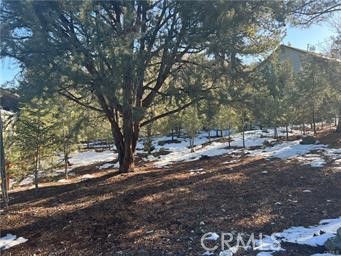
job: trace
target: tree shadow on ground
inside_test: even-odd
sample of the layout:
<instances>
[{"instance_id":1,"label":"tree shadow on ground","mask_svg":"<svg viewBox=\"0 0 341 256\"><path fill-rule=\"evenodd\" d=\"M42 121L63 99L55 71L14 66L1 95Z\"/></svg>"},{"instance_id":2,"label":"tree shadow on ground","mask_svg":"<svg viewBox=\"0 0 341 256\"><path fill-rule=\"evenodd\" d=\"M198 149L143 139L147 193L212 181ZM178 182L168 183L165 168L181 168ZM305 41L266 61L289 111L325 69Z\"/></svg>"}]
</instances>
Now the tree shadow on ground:
<instances>
[{"instance_id":1,"label":"tree shadow on ground","mask_svg":"<svg viewBox=\"0 0 341 256\"><path fill-rule=\"evenodd\" d=\"M11 252L17 255L26 255L20 252L39 253L43 255L53 252L58 255L67 252L71 255L114 255L113 252L123 250L126 255L162 255L170 252L182 255L197 255L203 253L200 243L201 234L209 231L218 232L228 232L234 230L240 232L259 232L270 234L291 226L316 224L322 219L341 215L340 203L341 183L341 175L326 168L320 169L279 160L268 161L256 158L246 158L237 163L223 164L228 160L234 160L230 155L206 160L175 164L163 169L157 169L149 166L136 173L120 175L116 173L110 173L101 177L62 186L41 188L38 193L27 191L13 193L13 212L9 212L4 221L3 232L18 234L29 239L27 243L13 248L3 255ZM24 217L19 211L29 212ZM204 171L192 171L203 167ZM311 193L304 193L303 190L311 190ZM29 211L40 211L36 214Z\"/></svg>"}]
</instances>

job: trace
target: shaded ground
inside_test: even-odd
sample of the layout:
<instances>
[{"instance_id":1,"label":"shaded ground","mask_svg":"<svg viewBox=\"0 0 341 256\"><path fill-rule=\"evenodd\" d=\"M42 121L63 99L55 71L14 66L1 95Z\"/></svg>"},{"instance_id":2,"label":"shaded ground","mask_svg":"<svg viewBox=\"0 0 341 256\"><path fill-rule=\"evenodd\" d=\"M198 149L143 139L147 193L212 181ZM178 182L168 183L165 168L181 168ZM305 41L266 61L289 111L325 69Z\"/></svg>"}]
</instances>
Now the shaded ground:
<instances>
[{"instance_id":1,"label":"shaded ground","mask_svg":"<svg viewBox=\"0 0 341 256\"><path fill-rule=\"evenodd\" d=\"M207 231L220 232L229 232L233 230L238 232L271 234L292 226L316 224L322 219L341 216L341 173L329 165L323 168L313 168L308 165L303 166L295 161L274 160L270 161L255 157L241 157L236 163L231 156L221 156L208 159L170 165L168 168L158 169L149 165L139 168L137 172L129 174L119 174L114 170L100 171L90 167L89 171L96 172L97 178L81 181L76 179L70 184L51 183L37 191L31 190L11 192L11 206L9 212L1 217L1 234L10 233L30 239L27 243L16 246L3 252L2 255L189 255L200 255L204 252L200 244L201 235ZM286 252L278 255L310 255L317 252L322 252L324 248L313 248L288 244ZM323 137L327 141L334 144L334 139ZM303 190L311 190L311 193L303 193ZM194 171L202 167L203 171Z\"/></svg>"}]
</instances>

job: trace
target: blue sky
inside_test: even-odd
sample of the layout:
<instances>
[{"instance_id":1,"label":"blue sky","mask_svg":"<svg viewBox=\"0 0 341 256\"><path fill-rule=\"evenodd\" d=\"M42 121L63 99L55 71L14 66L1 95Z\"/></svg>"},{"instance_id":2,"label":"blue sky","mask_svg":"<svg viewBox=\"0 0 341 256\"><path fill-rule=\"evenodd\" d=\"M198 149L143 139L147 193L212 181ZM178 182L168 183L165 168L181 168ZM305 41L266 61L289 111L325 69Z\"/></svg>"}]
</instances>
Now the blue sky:
<instances>
[{"instance_id":1,"label":"blue sky","mask_svg":"<svg viewBox=\"0 0 341 256\"><path fill-rule=\"evenodd\" d=\"M287 36L283 39L283 43L287 44L290 43L294 47L306 50L308 44L316 46L316 51L321 51L326 42L334 33L334 29L330 26L326 24L319 25L312 25L311 27L307 28L289 27L287 30Z\"/></svg>"},{"instance_id":2,"label":"blue sky","mask_svg":"<svg viewBox=\"0 0 341 256\"><path fill-rule=\"evenodd\" d=\"M292 47L294 47L306 50L308 44L316 46L316 51L323 49L322 45L332 36L334 32L332 28L325 23L320 25L313 25L309 28L305 28L289 27L287 30L287 34L282 43L286 44L290 43ZM9 59L1 60L0 67L0 85L7 81L11 81L20 70L17 63L14 61Z\"/></svg>"}]
</instances>

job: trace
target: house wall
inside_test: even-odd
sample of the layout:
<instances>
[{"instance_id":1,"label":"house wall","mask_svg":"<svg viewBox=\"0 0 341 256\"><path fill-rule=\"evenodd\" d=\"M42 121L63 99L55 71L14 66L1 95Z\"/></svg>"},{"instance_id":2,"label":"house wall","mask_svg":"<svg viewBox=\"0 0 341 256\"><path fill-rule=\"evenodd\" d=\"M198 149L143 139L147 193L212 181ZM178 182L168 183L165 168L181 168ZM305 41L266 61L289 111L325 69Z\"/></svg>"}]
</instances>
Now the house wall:
<instances>
[{"instance_id":1,"label":"house wall","mask_svg":"<svg viewBox=\"0 0 341 256\"><path fill-rule=\"evenodd\" d=\"M280 60L283 61L289 61L293 69L293 72L296 73L302 70L302 66L303 66L302 62L303 62L305 57L303 53L300 52L290 48L285 47L281 47L280 49L279 56Z\"/></svg>"}]
</instances>

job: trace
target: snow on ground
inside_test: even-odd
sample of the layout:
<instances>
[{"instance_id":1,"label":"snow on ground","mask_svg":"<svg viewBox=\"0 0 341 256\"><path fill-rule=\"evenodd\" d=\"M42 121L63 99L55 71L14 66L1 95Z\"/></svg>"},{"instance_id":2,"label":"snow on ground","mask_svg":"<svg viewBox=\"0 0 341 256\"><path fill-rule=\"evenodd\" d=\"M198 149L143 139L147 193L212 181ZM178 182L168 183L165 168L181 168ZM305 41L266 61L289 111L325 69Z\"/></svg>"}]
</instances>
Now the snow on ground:
<instances>
[{"instance_id":1,"label":"snow on ground","mask_svg":"<svg viewBox=\"0 0 341 256\"><path fill-rule=\"evenodd\" d=\"M275 158L284 159L292 159L294 158L303 164L308 164L312 167L323 167L327 163L326 160L327 158L336 164L341 158L341 149L329 148L328 149L328 145L320 144L314 144L304 145L300 144L300 140L293 141L285 141L272 147L267 147L263 149L249 150L247 151L250 156L261 156L267 159ZM309 153L312 151L316 151L316 153Z\"/></svg>"},{"instance_id":2,"label":"snow on ground","mask_svg":"<svg viewBox=\"0 0 341 256\"><path fill-rule=\"evenodd\" d=\"M15 235L9 234L5 235L7 236L1 237L0 238L0 251L8 249L16 245L23 243L24 243L29 240L22 237L18 237L18 239Z\"/></svg>"},{"instance_id":3,"label":"snow on ground","mask_svg":"<svg viewBox=\"0 0 341 256\"><path fill-rule=\"evenodd\" d=\"M337 254L325 253L317 253L319 254L314 254L310 256L340 256L340 254L336 255Z\"/></svg>"},{"instance_id":4,"label":"snow on ground","mask_svg":"<svg viewBox=\"0 0 341 256\"><path fill-rule=\"evenodd\" d=\"M174 162L187 161L191 161L198 160L202 155L211 156L215 156L220 155L227 154L234 151L231 149L226 149L226 143L212 142L211 144L205 147L201 145L195 147L194 152L190 152L192 151L186 147L176 151L171 152L170 154L161 156L160 160L159 160L154 164L158 167L162 167L169 164Z\"/></svg>"},{"instance_id":5,"label":"snow on ground","mask_svg":"<svg viewBox=\"0 0 341 256\"><path fill-rule=\"evenodd\" d=\"M207 133L200 133L195 142L196 146L193 153L188 147L188 143L189 144L187 140L182 140L181 143L173 144L166 144L161 147L172 152L170 154L161 156L155 164L158 167L162 167L174 162L187 161L191 161L199 159L202 155L211 156L216 156L225 154L236 153L241 151L238 149L231 149L227 148L230 144L227 142L221 142L213 141L210 145L204 146L201 144L208 142ZM263 145L264 141L273 141L273 139L265 136L272 136L272 133L265 133L260 130L254 130L250 131L245 131L245 143L246 147L250 147L259 146ZM232 135L231 136L232 140L231 145L233 147L242 147L242 133L237 133ZM162 140L166 140L165 136Z\"/></svg>"},{"instance_id":6,"label":"snow on ground","mask_svg":"<svg viewBox=\"0 0 341 256\"><path fill-rule=\"evenodd\" d=\"M311 246L323 246L326 241L330 238L335 236L337 229L341 227L341 216L340 218L332 219L321 220L319 224L314 226L306 227L292 227L281 232L275 234L276 241L269 236L266 236L261 240L256 241L256 244L258 244L258 248L255 249L266 251L269 253L272 253L279 250L277 242L279 241ZM257 256L264 255L259 253L258 252ZM276 248L275 250L272 248ZM336 254L329 254L332 255Z\"/></svg>"},{"instance_id":7,"label":"snow on ground","mask_svg":"<svg viewBox=\"0 0 341 256\"><path fill-rule=\"evenodd\" d=\"M234 154L238 155L243 152L247 153L251 156L261 156L267 159L275 158L286 159L290 159L294 158L304 164L309 164L313 167L317 168L322 167L326 164L326 158L336 162L341 159L341 149L327 148L327 145L319 144L303 145L299 144L300 140L292 141L284 141L271 147L265 147L257 149L241 149L242 145L242 133L236 133L231 135L232 141L231 146L238 149L228 148L228 142L222 142L214 141L205 146L202 145L208 142L208 132L200 132L195 139L195 147L193 153L188 147L189 145L188 138L175 138L180 143L166 143L163 145L159 145L160 142L171 140L171 136L157 136L153 138L152 143L155 148L155 152L162 150L168 151L171 153L157 157L150 155L144 158L147 161L155 161L154 165L160 168L175 162L192 161L199 159L203 155L210 156L217 156L227 154ZM111 161L117 157L117 154L112 151L107 150L102 152L90 151L75 153L71 155L70 161L72 165L69 171L77 167L84 166L100 162L109 162L97 167L98 169L117 168L118 164L112 164ZM245 142L246 148L262 146L265 141L272 142L274 132L272 128L268 130L253 130L245 132ZM18 184L21 185L28 185L33 183L34 175L29 175ZM143 150L143 139L139 139L137 147L137 153L145 153ZM49 176L54 176L62 174L65 171L62 169L56 169ZM278 128L278 136L285 136L285 128ZM43 177L47 175L45 172L39 172L39 177ZM289 134L299 134L299 131L294 130ZM239 159L235 159L227 163L237 162ZM312 155L311 151L318 151Z\"/></svg>"},{"instance_id":8,"label":"snow on ground","mask_svg":"<svg viewBox=\"0 0 341 256\"><path fill-rule=\"evenodd\" d=\"M75 168L92 164L94 164L99 162L108 161L108 162L113 160L117 157L113 151L105 151L101 152L91 151L87 151L85 152L79 152L72 154L70 160L69 160L72 165L69 169L70 175L71 176L72 176L72 172L71 171ZM38 174L39 177L45 177L48 175L52 177L55 176L59 175L64 173L64 169L57 169L52 172L53 173L49 173L42 171L41 170ZM34 175L32 174L33 175L29 175L20 182L19 185L22 186L28 185L33 183L34 181ZM106 163L106 167L102 167L101 169L109 168L107 164ZM62 179L57 182L66 182L64 181L66 180Z\"/></svg>"},{"instance_id":9,"label":"snow on ground","mask_svg":"<svg viewBox=\"0 0 341 256\"><path fill-rule=\"evenodd\" d=\"M219 240L219 235L218 234L214 232L211 232L207 234L209 235L205 237L205 240L209 240L216 241L218 238Z\"/></svg>"},{"instance_id":10,"label":"snow on ground","mask_svg":"<svg viewBox=\"0 0 341 256\"><path fill-rule=\"evenodd\" d=\"M72 168L78 167L80 166L84 166L96 163L96 162L111 161L115 159L116 155L113 151L105 151L101 152L89 151L85 151L87 152L82 152L76 153L72 155L70 161L72 164Z\"/></svg>"},{"instance_id":11,"label":"snow on ground","mask_svg":"<svg viewBox=\"0 0 341 256\"><path fill-rule=\"evenodd\" d=\"M336 236L337 229L341 227L341 217L334 219L329 219L321 220L318 225L306 227L301 226L288 228L279 233L275 233L270 236L267 235L262 237L262 239L256 240L255 243L256 247L252 250L260 251L256 256L271 256L273 252L282 251L286 250L280 246L282 242L287 242L297 244L310 246L314 247L319 246L323 246L326 241L330 238ZM221 251L219 255L224 255L233 256L238 250L238 245L232 247L227 250ZM209 236L204 240L218 240L219 236L217 233L211 232ZM329 256L327 255L334 256L337 254L324 253L326 254L314 254L314 256L322 255ZM210 255L211 252L206 251L203 255ZM249 251L252 247L248 247Z\"/></svg>"},{"instance_id":12,"label":"snow on ground","mask_svg":"<svg viewBox=\"0 0 341 256\"><path fill-rule=\"evenodd\" d=\"M328 149L327 145L319 144L301 145L299 139L294 141L284 141L271 147L268 147L260 149L254 149L244 150L251 156L261 156L268 159L272 158L289 159L296 158L301 162L305 164L309 164L313 167L323 167L326 163L324 157L327 157L336 159L341 158L340 150L336 149ZM162 146L165 150L172 152L167 155L163 155L158 158L153 157L149 157L145 160L156 161L154 164L158 167L162 167L175 162L198 160L202 155L213 156L236 153L241 153L243 149L232 149L228 148L228 142L219 142L215 141L206 146L202 146L203 143L208 142L207 134L201 133L196 141L197 146L195 147L193 153L188 147L188 142L184 139L179 144L166 144ZM274 141L273 137L273 132L265 132L261 130L254 130L245 132L245 143L246 147L253 147L262 146L265 141L271 142ZM236 133L231 136L233 140L230 145L233 147L242 147L242 133ZM319 151L320 154L308 154L312 151ZM167 137L162 137L157 141L170 139ZM279 135L283 135L283 131L279 128ZM161 147L156 144L154 146L158 149Z\"/></svg>"},{"instance_id":13,"label":"snow on ground","mask_svg":"<svg viewBox=\"0 0 341 256\"><path fill-rule=\"evenodd\" d=\"M264 149L259 150L247 151L252 155L262 156L265 158L272 158L289 159L295 157L304 155L308 153L313 150L320 150L326 147L327 147L327 145L319 144L314 144L304 145L300 144L300 140L296 140L294 141L283 141L282 143L274 145L273 147L268 147Z\"/></svg>"},{"instance_id":14,"label":"snow on ground","mask_svg":"<svg viewBox=\"0 0 341 256\"><path fill-rule=\"evenodd\" d=\"M341 227L341 217L336 219L327 219L320 221L319 225L307 227L293 227L285 230L277 235L275 236L281 239L281 241L286 242L295 243L304 245L315 246L323 246L327 239L335 236L337 229Z\"/></svg>"},{"instance_id":15,"label":"snow on ground","mask_svg":"<svg viewBox=\"0 0 341 256\"><path fill-rule=\"evenodd\" d=\"M102 165L97 167L99 170L112 168L116 168L120 165L118 163L112 164L114 163L104 163L106 164L102 164Z\"/></svg>"}]
</instances>

